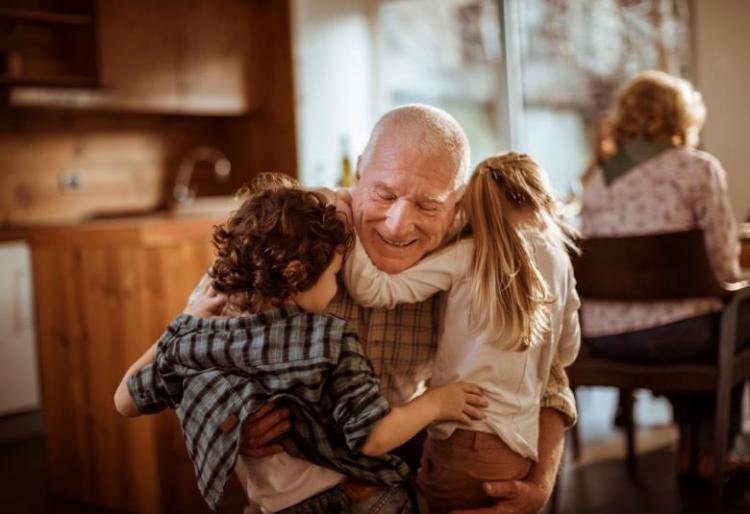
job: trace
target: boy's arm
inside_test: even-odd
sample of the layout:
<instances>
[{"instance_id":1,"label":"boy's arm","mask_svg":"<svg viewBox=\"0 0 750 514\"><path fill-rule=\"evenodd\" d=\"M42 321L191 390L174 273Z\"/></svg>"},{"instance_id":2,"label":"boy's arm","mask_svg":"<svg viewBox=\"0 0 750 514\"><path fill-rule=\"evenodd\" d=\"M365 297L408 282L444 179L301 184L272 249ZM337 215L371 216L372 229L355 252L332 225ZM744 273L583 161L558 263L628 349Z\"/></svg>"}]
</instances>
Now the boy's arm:
<instances>
[{"instance_id":1,"label":"boy's arm","mask_svg":"<svg viewBox=\"0 0 750 514\"><path fill-rule=\"evenodd\" d=\"M443 386L432 388L420 396L400 407L392 407L389 413L378 422L361 449L362 453L371 456L381 455L402 445L434 421L447 420L459 421L468 425L471 421L484 418L479 409L487 406L487 401L483 398L481 389L476 385L468 383L454 383Z\"/></svg>"},{"instance_id":2,"label":"boy's arm","mask_svg":"<svg viewBox=\"0 0 750 514\"><path fill-rule=\"evenodd\" d=\"M137 408L128 388L128 382L133 375L140 371L147 365L153 363L155 359L158 341L149 348L129 367L116 390L114 397L114 401L116 409L121 415L128 417L135 417L141 415Z\"/></svg>"},{"instance_id":3,"label":"boy's arm","mask_svg":"<svg viewBox=\"0 0 750 514\"><path fill-rule=\"evenodd\" d=\"M354 250L346 259L343 276L348 292L357 303L365 307L386 308L393 308L400 303L415 303L425 300L438 292L450 289L456 275L466 269L470 256L471 240L462 240L424 258L412 267L398 274L389 274L380 270L373 264L357 237Z\"/></svg>"},{"instance_id":4,"label":"boy's arm","mask_svg":"<svg viewBox=\"0 0 750 514\"><path fill-rule=\"evenodd\" d=\"M171 403L171 395L165 386L164 377L160 376L154 364L159 344L169 344L177 330L180 321L174 320L159 340L150 347L129 367L116 390L114 397L115 407L120 414L127 417L135 417L145 413L157 412ZM210 280L206 281L207 274L191 296L190 300L183 313L200 317L209 317L225 303L225 298L217 295L210 287ZM133 399L134 388L140 396L138 403Z\"/></svg>"},{"instance_id":5,"label":"boy's arm","mask_svg":"<svg viewBox=\"0 0 750 514\"><path fill-rule=\"evenodd\" d=\"M329 392L333 399L333 418L343 432L349 448L373 456L385 453L407 441L431 422L442 419L449 419L467 422L482 417L477 407L486 406L486 400L482 397L480 388L470 384L453 384L433 389L404 406L390 408L387 401L380 395L378 378L374 374L371 364L363 354L355 333L344 335L339 361L333 371L328 383Z\"/></svg>"}]
</instances>

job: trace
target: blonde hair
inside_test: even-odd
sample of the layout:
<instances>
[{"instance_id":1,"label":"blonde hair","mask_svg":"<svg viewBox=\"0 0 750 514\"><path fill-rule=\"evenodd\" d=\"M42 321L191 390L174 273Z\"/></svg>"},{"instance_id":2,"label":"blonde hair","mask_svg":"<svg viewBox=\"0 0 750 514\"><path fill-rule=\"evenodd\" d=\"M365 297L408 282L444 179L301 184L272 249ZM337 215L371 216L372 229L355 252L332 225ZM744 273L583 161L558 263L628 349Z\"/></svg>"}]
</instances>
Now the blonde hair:
<instances>
[{"instance_id":1,"label":"blonde hair","mask_svg":"<svg viewBox=\"0 0 750 514\"><path fill-rule=\"evenodd\" d=\"M573 242L574 231L563 222L559 215L559 204L551 193L544 173L540 166L527 155L510 152L489 157L479 164L472 175L463 198L463 207L474 239L474 251L469 272L471 295L470 315L473 325L498 335L497 345L506 350L525 350L534 344L548 327L545 305L554 301L544 280L536 266L533 251L523 234L526 229L542 226L550 239L563 250L566 246L575 249Z\"/></svg>"},{"instance_id":2,"label":"blonde hair","mask_svg":"<svg viewBox=\"0 0 750 514\"><path fill-rule=\"evenodd\" d=\"M369 140L363 152L359 163L360 169L365 169L368 162L376 148L381 136L396 128L400 134L407 134L413 138L414 148L426 156L432 156L436 155L452 161L454 176L454 190L464 185L469 176L470 148L467 136L458 122L447 111L423 104L407 104L395 108L385 113L378 121L373 129Z\"/></svg>"},{"instance_id":3,"label":"blonde hair","mask_svg":"<svg viewBox=\"0 0 750 514\"><path fill-rule=\"evenodd\" d=\"M705 120L706 110L701 95L689 81L660 71L647 71L635 75L619 92L606 122L611 142L618 148L629 139L640 139L671 144L675 146L697 146L699 138L699 133Z\"/></svg>"}]
</instances>

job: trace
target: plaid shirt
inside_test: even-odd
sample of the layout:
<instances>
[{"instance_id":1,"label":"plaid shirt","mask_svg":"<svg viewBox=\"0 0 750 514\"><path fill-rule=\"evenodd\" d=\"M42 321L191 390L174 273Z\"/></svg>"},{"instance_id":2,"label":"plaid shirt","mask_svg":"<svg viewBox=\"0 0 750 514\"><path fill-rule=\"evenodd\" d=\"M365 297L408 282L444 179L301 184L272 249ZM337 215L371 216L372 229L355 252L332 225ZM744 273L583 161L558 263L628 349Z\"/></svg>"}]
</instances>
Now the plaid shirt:
<instances>
[{"instance_id":1,"label":"plaid shirt","mask_svg":"<svg viewBox=\"0 0 750 514\"><path fill-rule=\"evenodd\" d=\"M326 311L349 321L357 328L365 355L371 359L376 375L380 377L382 395L393 405L402 405L414 396L430 376L436 350L445 299L444 292L422 302L410 304L401 304L391 310L367 308L358 305L346 292L344 287L340 287L338 294ZM570 389L567 375L556 358L551 369L541 407L555 409L564 417L567 427L575 424L577 417L575 399Z\"/></svg>"},{"instance_id":2,"label":"plaid shirt","mask_svg":"<svg viewBox=\"0 0 750 514\"><path fill-rule=\"evenodd\" d=\"M389 404L379 393L378 380L368 359L363 355L356 333L346 321L332 316L308 313L291 304L258 314L226 320L204 320L185 315L178 316L159 340L155 362L130 377L128 389L140 413L154 413L169 407L176 408L190 456L194 464L200 491L211 508L216 509L236 459L242 421L269 400L283 400L295 422L281 442L290 454L359 479L385 484L398 484L408 476L408 467L398 458L388 454L375 458L364 456L359 450L376 425L389 412ZM225 423L233 415L239 421L227 431Z\"/></svg>"}]
</instances>

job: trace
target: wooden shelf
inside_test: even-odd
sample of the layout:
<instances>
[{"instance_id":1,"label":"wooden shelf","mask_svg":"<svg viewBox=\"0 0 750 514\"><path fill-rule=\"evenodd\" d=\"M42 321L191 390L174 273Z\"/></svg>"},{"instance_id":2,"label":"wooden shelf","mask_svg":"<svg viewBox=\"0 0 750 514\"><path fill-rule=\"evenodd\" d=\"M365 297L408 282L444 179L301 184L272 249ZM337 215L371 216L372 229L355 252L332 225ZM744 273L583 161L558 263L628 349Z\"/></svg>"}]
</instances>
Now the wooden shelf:
<instances>
[{"instance_id":1,"label":"wooden shelf","mask_svg":"<svg viewBox=\"0 0 750 514\"><path fill-rule=\"evenodd\" d=\"M5 19L23 22L42 23L76 26L84 26L93 24L93 17L88 15L71 14L48 11L26 10L16 9L0 8L0 19Z\"/></svg>"},{"instance_id":2,"label":"wooden shelf","mask_svg":"<svg viewBox=\"0 0 750 514\"><path fill-rule=\"evenodd\" d=\"M92 88L97 86L98 82L97 78L89 76L68 75L50 76L16 76L0 75L0 85L40 87L81 88Z\"/></svg>"}]
</instances>

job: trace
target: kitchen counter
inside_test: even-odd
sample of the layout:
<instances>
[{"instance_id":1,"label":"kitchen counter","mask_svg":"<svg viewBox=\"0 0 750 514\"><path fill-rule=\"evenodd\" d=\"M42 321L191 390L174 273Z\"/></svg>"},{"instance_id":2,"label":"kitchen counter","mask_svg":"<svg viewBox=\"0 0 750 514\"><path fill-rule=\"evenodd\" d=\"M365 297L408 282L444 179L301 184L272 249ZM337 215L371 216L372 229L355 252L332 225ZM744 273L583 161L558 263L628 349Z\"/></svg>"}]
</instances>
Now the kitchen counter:
<instances>
[{"instance_id":1,"label":"kitchen counter","mask_svg":"<svg viewBox=\"0 0 750 514\"><path fill-rule=\"evenodd\" d=\"M25 229L25 238L31 245L42 244L47 245L51 244L70 245L80 244L95 245L133 244L149 246L165 244L172 244L181 240L205 237L209 240L213 231L213 227L226 221L226 216L196 215L173 215L166 212L137 216L130 216L93 220L67 225L49 225Z\"/></svg>"}]
</instances>

